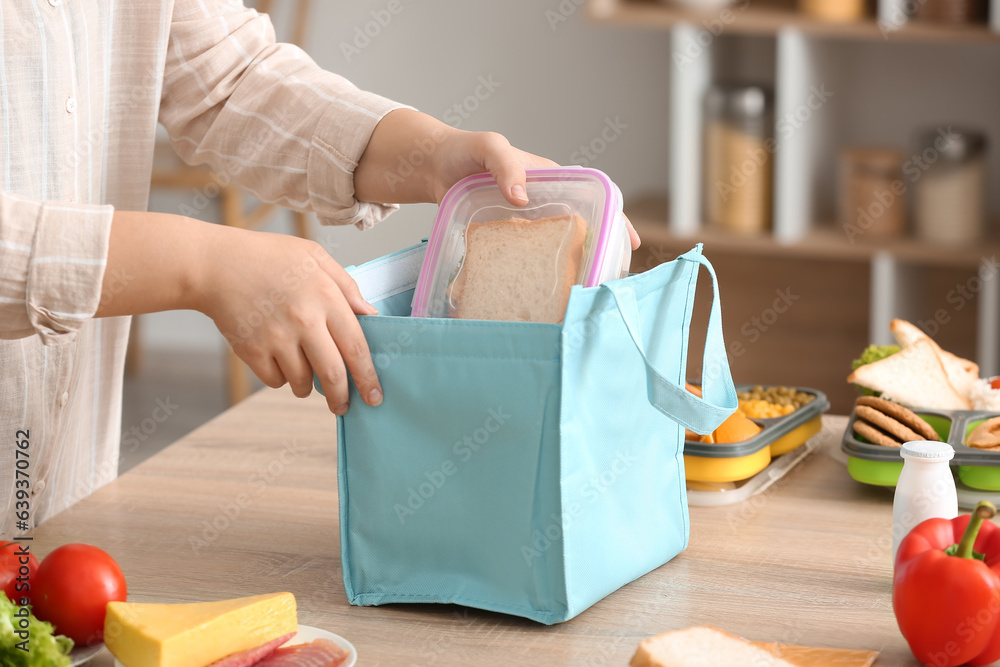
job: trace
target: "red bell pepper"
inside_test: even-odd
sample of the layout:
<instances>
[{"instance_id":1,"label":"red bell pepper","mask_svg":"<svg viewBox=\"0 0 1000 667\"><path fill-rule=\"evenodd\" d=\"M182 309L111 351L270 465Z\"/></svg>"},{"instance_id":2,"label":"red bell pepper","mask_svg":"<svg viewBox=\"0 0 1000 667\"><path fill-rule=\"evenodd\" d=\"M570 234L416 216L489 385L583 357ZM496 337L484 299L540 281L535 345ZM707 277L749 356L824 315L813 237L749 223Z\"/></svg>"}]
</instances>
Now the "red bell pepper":
<instances>
[{"instance_id":1,"label":"red bell pepper","mask_svg":"<svg viewBox=\"0 0 1000 667\"><path fill-rule=\"evenodd\" d=\"M985 665L1000 659L1000 527L986 520L996 514L995 506L982 500L970 516L960 516L952 520L930 519L916 526L900 543L895 562L893 586L893 607L899 627L917 659L931 667L955 667L959 665Z\"/></svg>"}]
</instances>

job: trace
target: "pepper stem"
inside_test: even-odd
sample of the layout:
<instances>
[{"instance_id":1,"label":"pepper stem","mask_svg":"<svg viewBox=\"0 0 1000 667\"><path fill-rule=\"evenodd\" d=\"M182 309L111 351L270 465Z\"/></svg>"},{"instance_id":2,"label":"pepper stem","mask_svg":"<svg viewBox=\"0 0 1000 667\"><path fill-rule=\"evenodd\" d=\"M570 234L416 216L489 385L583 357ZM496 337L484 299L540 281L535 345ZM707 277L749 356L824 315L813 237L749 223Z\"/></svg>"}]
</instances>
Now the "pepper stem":
<instances>
[{"instance_id":1,"label":"pepper stem","mask_svg":"<svg viewBox=\"0 0 1000 667\"><path fill-rule=\"evenodd\" d=\"M996 507L989 501L983 500L978 502L972 513L970 520L954 554L955 556L969 559L974 558L973 547L983 522L986 519L993 518L996 514Z\"/></svg>"}]
</instances>

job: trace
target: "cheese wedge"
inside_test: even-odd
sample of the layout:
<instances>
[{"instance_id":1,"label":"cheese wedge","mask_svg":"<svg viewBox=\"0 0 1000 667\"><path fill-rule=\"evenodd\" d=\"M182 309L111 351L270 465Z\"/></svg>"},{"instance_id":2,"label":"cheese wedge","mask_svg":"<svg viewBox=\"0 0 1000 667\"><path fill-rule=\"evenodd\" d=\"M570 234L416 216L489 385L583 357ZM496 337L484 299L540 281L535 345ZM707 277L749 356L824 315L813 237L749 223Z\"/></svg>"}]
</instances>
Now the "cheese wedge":
<instances>
[{"instance_id":1,"label":"cheese wedge","mask_svg":"<svg viewBox=\"0 0 1000 667\"><path fill-rule=\"evenodd\" d=\"M108 604L105 625L105 643L109 651L126 667L204 667L228 655L256 647L289 633L295 633L298 627L295 597L286 592L223 601L187 604L155 604L112 602Z\"/></svg>"}]
</instances>

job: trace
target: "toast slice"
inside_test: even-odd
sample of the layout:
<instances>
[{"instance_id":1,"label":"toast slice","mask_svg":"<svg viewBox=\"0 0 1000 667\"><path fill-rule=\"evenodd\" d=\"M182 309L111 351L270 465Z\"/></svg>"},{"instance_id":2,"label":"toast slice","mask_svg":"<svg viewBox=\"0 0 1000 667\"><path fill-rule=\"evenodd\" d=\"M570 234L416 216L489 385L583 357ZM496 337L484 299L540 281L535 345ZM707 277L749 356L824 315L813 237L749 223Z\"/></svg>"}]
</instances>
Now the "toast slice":
<instances>
[{"instance_id":1,"label":"toast slice","mask_svg":"<svg viewBox=\"0 0 1000 667\"><path fill-rule=\"evenodd\" d=\"M754 645L741 638L709 626L701 626L663 633L643 640L629 664L635 667L798 667L769 651Z\"/></svg>"},{"instance_id":2,"label":"toast slice","mask_svg":"<svg viewBox=\"0 0 1000 667\"><path fill-rule=\"evenodd\" d=\"M971 410L971 404L955 390L936 351L937 346L929 338L918 340L897 353L876 362L859 367L846 380L881 393L885 396L909 408L926 408Z\"/></svg>"},{"instance_id":3,"label":"toast slice","mask_svg":"<svg viewBox=\"0 0 1000 667\"><path fill-rule=\"evenodd\" d=\"M890 324L890 328L900 347L906 349L919 340L929 340L933 345L940 359L951 384L959 394L967 399L971 396L972 384L979 378L979 366L972 361L964 359L944 350L918 327L907 321L895 318Z\"/></svg>"},{"instance_id":4,"label":"toast slice","mask_svg":"<svg viewBox=\"0 0 1000 667\"><path fill-rule=\"evenodd\" d=\"M576 214L532 220L514 219L470 224L466 231L466 253L464 261L450 291L451 317L467 319L504 320L558 323L562 321L572 286L578 282L584 257L584 247L587 231L586 222Z\"/></svg>"}]
</instances>

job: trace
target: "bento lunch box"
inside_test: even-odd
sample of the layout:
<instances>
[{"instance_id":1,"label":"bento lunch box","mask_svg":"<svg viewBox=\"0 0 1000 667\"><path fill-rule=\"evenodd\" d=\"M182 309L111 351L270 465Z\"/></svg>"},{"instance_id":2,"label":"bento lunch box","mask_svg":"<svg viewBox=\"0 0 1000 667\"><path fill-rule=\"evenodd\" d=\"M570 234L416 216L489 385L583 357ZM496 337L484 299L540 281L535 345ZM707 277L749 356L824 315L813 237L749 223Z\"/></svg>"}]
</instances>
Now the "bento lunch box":
<instances>
[{"instance_id":1,"label":"bento lunch box","mask_svg":"<svg viewBox=\"0 0 1000 667\"><path fill-rule=\"evenodd\" d=\"M623 197L619 188L607 175L597 169L570 166L526 170L526 190L529 202L525 207L515 207L504 198L493 176L487 173L466 177L454 185L443 198L429 238L428 249L417 281L412 304L412 315L416 317L454 317L462 302L456 287L469 272L469 238L485 234L494 241L489 260L508 258L523 242L531 236L532 223L545 224L543 234L552 235L552 229L564 228L559 248L549 253L540 267L537 251L507 262L523 279L507 275L494 286L496 292L509 298L512 291L535 306L544 306L560 298L566 285L576 284L593 287L610 280L627 277L631 260L631 245L623 210ZM560 267L577 262L579 267L568 282ZM526 289L521 280L528 280L538 293ZM570 255L574 256L573 263L566 259ZM521 268L519 261L530 265Z\"/></svg>"},{"instance_id":2,"label":"bento lunch box","mask_svg":"<svg viewBox=\"0 0 1000 667\"><path fill-rule=\"evenodd\" d=\"M983 411L958 411L919 409L913 411L931 426L942 440L954 448L955 454L951 464L960 481L970 488L991 491L1000 491L1000 451L992 451L968 447L964 444L972 430L985 420L998 416L997 412ZM848 471L852 478L864 484L892 487L896 486L903 464L899 449L874 445L852 430L856 417L853 410L841 446L848 457Z\"/></svg>"},{"instance_id":3,"label":"bento lunch box","mask_svg":"<svg viewBox=\"0 0 1000 667\"><path fill-rule=\"evenodd\" d=\"M733 482L750 478L766 468L773 458L789 452L799 447L821 430L821 415L831 407L825 394L815 389L796 387L796 391L813 395L813 400L788 415L779 417L751 420L761 426L761 431L752 438L736 443L705 443L694 441L685 441L684 452L686 480L701 482ZM736 389L738 393L752 390L754 385L737 385Z\"/></svg>"}]
</instances>

